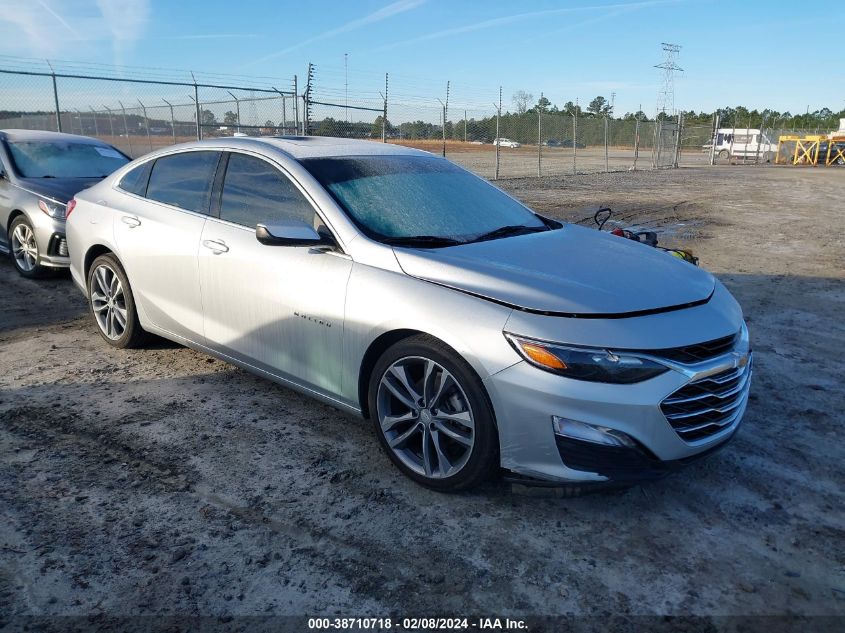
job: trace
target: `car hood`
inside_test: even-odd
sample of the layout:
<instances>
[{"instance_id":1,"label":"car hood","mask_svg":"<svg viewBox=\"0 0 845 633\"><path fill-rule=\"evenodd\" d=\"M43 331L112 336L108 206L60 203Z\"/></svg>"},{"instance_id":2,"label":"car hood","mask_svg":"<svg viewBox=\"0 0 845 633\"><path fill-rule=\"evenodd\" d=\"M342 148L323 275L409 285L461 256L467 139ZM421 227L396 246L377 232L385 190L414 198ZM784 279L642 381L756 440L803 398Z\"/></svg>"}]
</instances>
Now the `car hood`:
<instances>
[{"instance_id":1,"label":"car hood","mask_svg":"<svg viewBox=\"0 0 845 633\"><path fill-rule=\"evenodd\" d=\"M65 203L75 196L75 194L100 182L103 178L20 178L20 186L36 194L50 198L60 202Z\"/></svg>"},{"instance_id":2,"label":"car hood","mask_svg":"<svg viewBox=\"0 0 845 633\"><path fill-rule=\"evenodd\" d=\"M705 302L713 293L716 281L711 274L660 250L603 232L572 225L566 225L561 229L439 249L393 248L400 266L406 274L525 310L579 317L606 317L665 311Z\"/></svg>"}]
</instances>

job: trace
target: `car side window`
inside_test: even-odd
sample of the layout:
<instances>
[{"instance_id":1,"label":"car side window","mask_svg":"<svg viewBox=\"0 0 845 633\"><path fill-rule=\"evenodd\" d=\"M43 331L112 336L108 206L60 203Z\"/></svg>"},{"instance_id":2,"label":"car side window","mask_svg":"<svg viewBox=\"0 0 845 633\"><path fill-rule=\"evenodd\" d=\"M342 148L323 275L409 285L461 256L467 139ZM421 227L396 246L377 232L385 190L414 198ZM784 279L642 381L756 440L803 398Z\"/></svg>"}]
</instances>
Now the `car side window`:
<instances>
[{"instance_id":1,"label":"car side window","mask_svg":"<svg viewBox=\"0 0 845 633\"><path fill-rule=\"evenodd\" d=\"M219 153L214 151L189 151L158 158L152 168L146 193L147 198L181 208L190 211L207 214L209 210L210 194L214 180Z\"/></svg>"},{"instance_id":2,"label":"car side window","mask_svg":"<svg viewBox=\"0 0 845 633\"><path fill-rule=\"evenodd\" d=\"M266 161L247 155L232 153L229 158L222 190L220 213L221 219L252 228L258 224L280 220L300 220L314 227L316 215L315 210L290 180L275 167Z\"/></svg>"},{"instance_id":3,"label":"car side window","mask_svg":"<svg viewBox=\"0 0 845 633\"><path fill-rule=\"evenodd\" d=\"M150 171L152 165L152 161L148 161L130 170L123 176L118 185L119 188L127 192L141 196L145 196L149 179Z\"/></svg>"}]
</instances>

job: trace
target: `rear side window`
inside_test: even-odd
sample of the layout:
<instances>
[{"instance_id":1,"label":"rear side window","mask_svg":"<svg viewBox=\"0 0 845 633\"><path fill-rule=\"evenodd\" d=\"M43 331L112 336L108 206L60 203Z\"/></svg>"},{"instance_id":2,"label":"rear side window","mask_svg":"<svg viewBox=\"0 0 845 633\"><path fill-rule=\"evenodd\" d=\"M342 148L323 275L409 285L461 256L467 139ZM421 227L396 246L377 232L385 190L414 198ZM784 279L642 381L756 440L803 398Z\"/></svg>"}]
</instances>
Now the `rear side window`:
<instances>
[{"instance_id":1,"label":"rear side window","mask_svg":"<svg viewBox=\"0 0 845 633\"><path fill-rule=\"evenodd\" d=\"M176 154L159 158L152 167L146 194L147 198L187 210L200 213L208 213L210 195L219 156L219 152L207 151L195 151Z\"/></svg>"},{"instance_id":2,"label":"rear side window","mask_svg":"<svg viewBox=\"0 0 845 633\"><path fill-rule=\"evenodd\" d=\"M232 153L229 159L222 191L220 214L221 219L253 228L259 223L293 219L302 221L313 226L316 214L313 208L290 180L276 168L266 161L246 155Z\"/></svg>"},{"instance_id":3,"label":"rear side window","mask_svg":"<svg viewBox=\"0 0 845 633\"><path fill-rule=\"evenodd\" d=\"M119 188L127 192L141 196L145 196L150 173L150 169L153 161L149 161L132 169L125 174L118 184Z\"/></svg>"}]
</instances>

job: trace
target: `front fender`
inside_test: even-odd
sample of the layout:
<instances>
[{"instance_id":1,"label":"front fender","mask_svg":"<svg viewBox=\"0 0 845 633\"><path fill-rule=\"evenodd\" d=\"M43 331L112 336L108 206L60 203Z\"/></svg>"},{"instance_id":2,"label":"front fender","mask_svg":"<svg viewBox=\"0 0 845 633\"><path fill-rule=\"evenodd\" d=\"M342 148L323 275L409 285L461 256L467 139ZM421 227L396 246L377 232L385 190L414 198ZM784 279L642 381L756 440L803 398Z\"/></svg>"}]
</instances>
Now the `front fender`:
<instances>
[{"instance_id":1,"label":"front fender","mask_svg":"<svg viewBox=\"0 0 845 633\"><path fill-rule=\"evenodd\" d=\"M511 313L511 309L455 290L407 276L403 273L357 264L353 268L348 285L343 342L343 374L342 381L343 397L351 402L358 402L358 374L364 357L371 344L384 333L399 330L415 330L435 337L451 347L470 364L482 380L520 360L503 335L503 328Z\"/></svg>"}]
</instances>

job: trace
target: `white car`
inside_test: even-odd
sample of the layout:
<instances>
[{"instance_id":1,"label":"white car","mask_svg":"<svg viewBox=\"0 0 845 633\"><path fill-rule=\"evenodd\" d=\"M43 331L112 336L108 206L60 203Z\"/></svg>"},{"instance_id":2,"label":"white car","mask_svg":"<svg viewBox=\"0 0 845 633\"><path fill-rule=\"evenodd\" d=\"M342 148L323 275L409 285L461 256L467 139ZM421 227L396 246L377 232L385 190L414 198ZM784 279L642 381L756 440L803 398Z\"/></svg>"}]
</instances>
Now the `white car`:
<instances>
[{"instance_id":1,"label":"white car","mask_svg":"<svg viewBox=\"0 0 845 633\"><path fill-rule=\"evenodd\" d=\"M97 329L108 344L120 348L140 347L151 333L193 347L370 420L389 458L412 480L439 490L467 489L504 469L521 482L589 487L656 479L724 445L736 432L747 405L752 369L751 348L739 305L717 279L703 270L644 244L542 217L492 185L443 158L397 145L325 137L251 138L224 137L170 147L148 154L80 193L68 205L66 231L72 279L85 292ZM341 439L350 420L338 415L336 431Z\"/></svg>"},{"instance_id":2,"label":"white car","mask_svg":"<svg viewBox=\"0 0 845 633\"><path fill-rule=\"evenodd\" d=\"M518 148L521 146L518 142L505 138L498 138L494 140L493 144L502 147L514 148Z\"/></svg>"}]
</instances>

